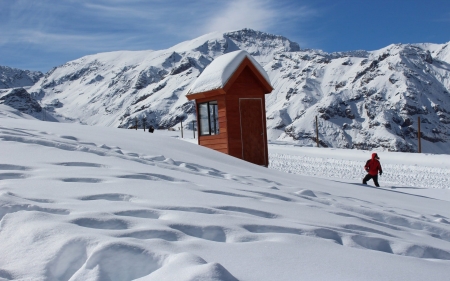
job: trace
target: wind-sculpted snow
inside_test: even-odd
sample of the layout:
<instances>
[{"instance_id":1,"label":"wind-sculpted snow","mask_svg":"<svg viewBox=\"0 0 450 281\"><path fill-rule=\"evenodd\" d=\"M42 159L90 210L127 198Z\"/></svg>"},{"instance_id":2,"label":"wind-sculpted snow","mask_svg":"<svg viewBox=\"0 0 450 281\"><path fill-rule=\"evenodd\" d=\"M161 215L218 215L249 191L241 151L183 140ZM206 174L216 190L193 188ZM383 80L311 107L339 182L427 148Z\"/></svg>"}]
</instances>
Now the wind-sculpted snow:
<instances>
[{"instance_id":1,"label":"wind-sculpted snow","mask_svg":"<svg viewBox=\"0 0 450 281\"><path fill-rule=\"evenodd\" d=\"M343 172L338 179L328 180L284 173L251 164L199 146L166 136L119 129L45 122L1 117L0 146L2 153L0 166L0 279L13 280L177 280L215 280L219 281L256 280L336 280L336 267L342 280L446 280L450 259L450 199L436 199L404 193L397 185L391 186L383 176L380 180L382 188L363 186ZM300 152L294 147L270 145L273 165L284 162L290 173L316 170L316 176L328 177L332 166L337 171L352 171L364 164L366 153L348 155L349 151L305 148ZM399 172L394 164L409 156L380 152L386 177ZM415 170L417 175L429 173L425 165L448 167L439 155L420 155L424 163ZM330 156L347 155L344 161L332 161L323 157L327 152ZM282 153L290 150L293 156L310 153L308 157L289 158ZM430 177L417 177L419 185L429 181Z\"/></svg>"}]
</instances>

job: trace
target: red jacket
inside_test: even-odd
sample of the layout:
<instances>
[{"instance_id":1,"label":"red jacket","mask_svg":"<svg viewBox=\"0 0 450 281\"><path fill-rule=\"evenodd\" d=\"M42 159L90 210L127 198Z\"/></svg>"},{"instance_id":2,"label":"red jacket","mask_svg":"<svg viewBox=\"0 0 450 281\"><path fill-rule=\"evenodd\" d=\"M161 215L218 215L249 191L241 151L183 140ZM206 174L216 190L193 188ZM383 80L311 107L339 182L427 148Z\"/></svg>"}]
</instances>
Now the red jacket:
<instances>
[{"instance_id":1,"label":"red jacket","mask_svg":"<svg viewBox=\"0 0 450 281\"><path fill-rule=\"evenodd\" d=\"M378 175L378 172L382 173L382 170L380 162L376 159L377 155L378 154L374 153L372 155L372 159L371 159L366 162L365 169L368 173L369 174L373 176Z\"/></svg>"}]
</instances>

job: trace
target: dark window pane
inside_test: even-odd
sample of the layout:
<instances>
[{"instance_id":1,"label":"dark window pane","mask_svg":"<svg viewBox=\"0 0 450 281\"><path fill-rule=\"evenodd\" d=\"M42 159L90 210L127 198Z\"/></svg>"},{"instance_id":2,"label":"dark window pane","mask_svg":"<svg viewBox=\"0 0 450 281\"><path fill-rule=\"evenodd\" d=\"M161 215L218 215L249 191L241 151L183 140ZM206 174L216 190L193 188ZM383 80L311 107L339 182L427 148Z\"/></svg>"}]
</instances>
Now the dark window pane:
<instances>
[{"instance_id":1,"label":"dark window pane","mask_svg":"<svg viewBox=\"0 0 450 281\"><path fill-rule=\"evenodd\" d=\"M200 106L198 107L199 111L199 119L200 125L199 127L200 131L200 135L209 135L210 133L209 127L208 108L208 103L203 103L198 105Z\"/></svg>"},{"instance_id":2,"label":"dark window pane","mask_svg":"<svg viewBox=\"0 0 450 281\"><path fill-rule=\"evenodd\" d=\"M218 106L217 101L209 101L211 102L202 103L198 105L200 135L214 135L219 134Z\"/></svg>"},{"instance_id":3,"label":"dark window pane","mask_svg":"<svg viewBox=\"0 0 450 281\"><path fill-rule=\"evenodd\" d=\"M209 118L210 122L211 134L214 135L218 134L219 133L218 114L218 107L217 102L213 103L214 102L210 102L209 106L210 120Z\"/></svg>"}]
</instances>

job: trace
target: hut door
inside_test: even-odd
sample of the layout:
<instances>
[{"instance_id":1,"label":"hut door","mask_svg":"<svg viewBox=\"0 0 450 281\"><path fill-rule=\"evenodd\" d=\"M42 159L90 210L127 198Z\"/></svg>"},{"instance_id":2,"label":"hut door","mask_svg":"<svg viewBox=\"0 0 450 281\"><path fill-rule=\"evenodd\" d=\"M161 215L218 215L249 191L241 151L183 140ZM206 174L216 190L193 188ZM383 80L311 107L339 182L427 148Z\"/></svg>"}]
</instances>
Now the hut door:
<instances>
[{"instance_id":1,"label":"hut door","mask_svg":"<svg viewBox=\"0 0 450 281\"><path fill-rule=\"evenodd\" d=\"M258 165L266 165L265 145L264 126L263 117L264 119L262 104L262 100L259 98L239 98L240 104L241 137L242 145L242 159Z\"/></svg>"}]
</instances>

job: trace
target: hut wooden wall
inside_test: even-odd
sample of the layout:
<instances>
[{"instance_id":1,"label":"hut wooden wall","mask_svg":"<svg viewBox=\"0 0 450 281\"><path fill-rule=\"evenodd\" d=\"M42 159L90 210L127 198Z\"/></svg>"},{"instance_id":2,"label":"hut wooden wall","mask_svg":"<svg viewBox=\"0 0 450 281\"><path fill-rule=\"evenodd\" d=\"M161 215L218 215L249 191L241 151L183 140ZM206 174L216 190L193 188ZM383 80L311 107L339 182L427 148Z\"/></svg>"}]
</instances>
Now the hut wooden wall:
<instances>
[{"instance_id":1,"label":"hut wooden wall","mask_svg":"<svg viewBox=\"0 0 450 281\"><path fill-rule=\"evenodd\" d=\"M226 100L226 117L228 128L228 154L241 159L243 154L242 147L241 128L239 106L239 98L258 98L262 100L263 122L264 144L266 167L268 164L268 159L267 136L266 127L265 104L265 92L261 84L249 66L245 66L245 67L231 84L225 96Z\"/></svg>"},{"instance_id":2,"label":"hut wooden wall","mask_svg":"<svg viewBox=\"0 0 450 281\"><path fill-rule=\"evenodd\" d=\"M197 120L198 128L199 144L206 147L228 154L229 154L228 137L228 124L226 114L226 110L225 95L220 95L218 96L210 97L196 100L197 106L198 104L210 101L217 101L218 105L219 135L211 135L201 136L199 128L199 120ZM196 111L198 112L198 106ZM198 119L198 113L197 117Z\"/></svg>"}]
</instances>

